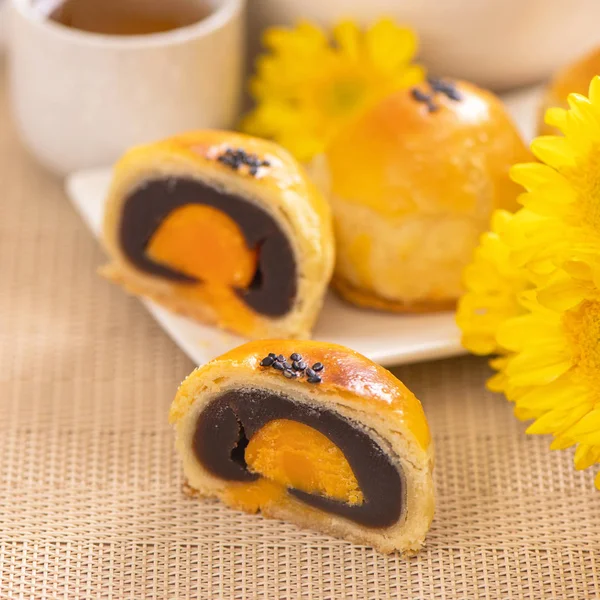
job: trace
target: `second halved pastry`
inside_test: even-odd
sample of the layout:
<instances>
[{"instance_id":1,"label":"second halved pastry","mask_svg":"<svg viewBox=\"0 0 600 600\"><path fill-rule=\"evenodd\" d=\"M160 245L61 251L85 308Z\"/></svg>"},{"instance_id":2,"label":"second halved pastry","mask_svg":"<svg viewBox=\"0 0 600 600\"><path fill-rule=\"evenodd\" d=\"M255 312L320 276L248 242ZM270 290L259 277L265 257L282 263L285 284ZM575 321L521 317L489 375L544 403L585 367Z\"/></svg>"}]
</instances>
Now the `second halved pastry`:
<instances>
[{"instance_id":1,"label":"second halved pastry","mask_svg":"<svg viewBox=\"0 0 600 600\"><path fill-rule=\"evenodd\" d=\"M113 261L103 272L136 294L147 296L171 309L202 321L215 324L249 337L308 337L321 307L333 267L334 248L329 207L295 160L276 144L231 132L199 131L130 150L117 164L105 214L104 241Z\"/></svg>"}]
</instances>

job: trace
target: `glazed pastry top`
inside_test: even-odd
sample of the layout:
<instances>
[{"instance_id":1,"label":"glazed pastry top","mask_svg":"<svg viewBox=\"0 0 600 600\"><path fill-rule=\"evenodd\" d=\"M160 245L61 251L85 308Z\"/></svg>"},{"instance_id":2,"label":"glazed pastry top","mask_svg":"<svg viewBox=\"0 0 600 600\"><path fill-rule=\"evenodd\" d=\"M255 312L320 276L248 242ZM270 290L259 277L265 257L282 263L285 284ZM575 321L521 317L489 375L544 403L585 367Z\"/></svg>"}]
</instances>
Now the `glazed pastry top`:
<instances>
[{"instance_id":1,"label":"glazed pastry top","mask_svg":"<svg viewBox=\"0 0 600 600\"><path fill-rule=\"evenodd\" d=\"M261 340L244 344L199 368L183 383L171 409L171 421L176 422L185 414L193 401L194 379L214 369L215 377L233 367L238 372L256 377L253 385L260 386L260 378L284 378L282 372L272 368L261 366L261 361L270 354L283 355L286 359L294 353L300 354L304 362L309 366L320 363L325 367L319 372L321 383L310 383L306 377L288 380L291 396L295 388L311 395L323 392L339 395L363 408L372 409L385 418L386 414L393 416L395 423L403 425L413 436L415 441L424 452L428 451L431 440L427 422L420 402L401 382L388 371L358 353L339 345L313 341L281 340Z\"/></svg>"},{"instance_id":2,"label":"glazed pastry top","mask_svg":"<svg viewBox=\"0 0 600 600\"><path fill-rule=\"evenodd\" d=\"M508 170L511 164L527 159L529 155L502 103L495 95L464 81L434 80L393 94L356 119L337 136L326 153L330 192L350 203L366 206L385 217L393 218L416 212L427 214L442 212L466 214L489 209L489 205L511 209L516 208L517 186L508 179Z\"/></svg>"},{"instance_id":3,"label":"glazed pastry top","mask_svg":"<svg viewBox=\"0 0 600 600\"><path fill-rule=\"evenodd\" d=\"M272 142L235 132L214 130L201 130L182 134L153 144L136 147L128 151L116 166L116 177L128 171L130 167L157 153L169 154L171 158L187 161L225 176L235 173L241 176L257 190L262 189L283 194L293 192L303 196L320 217L328 219L330 211L326 202L297 162L283 148ZM253 165L254 159L259 161ZM235 151L241 151L238 156Z\"/></svg>"}]
</instances>

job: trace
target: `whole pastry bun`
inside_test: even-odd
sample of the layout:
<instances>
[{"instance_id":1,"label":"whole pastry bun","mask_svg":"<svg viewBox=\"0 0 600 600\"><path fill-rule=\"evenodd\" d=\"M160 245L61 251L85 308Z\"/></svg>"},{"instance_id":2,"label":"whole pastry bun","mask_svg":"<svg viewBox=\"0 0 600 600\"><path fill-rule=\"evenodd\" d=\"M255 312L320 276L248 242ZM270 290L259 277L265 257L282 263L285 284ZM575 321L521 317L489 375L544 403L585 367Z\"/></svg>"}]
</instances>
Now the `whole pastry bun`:
<instances>
[{"instance_id":1,"label":"whole pastry bun","mask_svg":"<svg viewBox=\"0 0 600 600\"><path fill-rule=\"evenodd\" d=\"M540 108L538 124L538 134L543 135L560 135L561 131L544 122L544 117L547 109L553 107L568 108L567 97L572 93L587 94L590 83L594 76L600 75L600 47L580 58L576 62L571 63L559 70L551 80L546 88Z\"/></svg>"},{"instance_id":2,"label":"whole pastry bun","mask_svg":"<svg viewBox=\"0 0 600 600\"><path fill-rule=\"evenodd\" d=\"M416 87L397 92L358 117L341 132L313 166L313 175L329 196L333 210L337 249L337 258L333 283L343 297L359 305L395 311L427 311L451 308L461 293L461 273L471 258L479 237L488 227L491 213L496 208L515 210L519 189L508 177L509 167L514 163L529 160L529 154L499 98L466 82L431 80Z\"/></svg>"}]
</instances>

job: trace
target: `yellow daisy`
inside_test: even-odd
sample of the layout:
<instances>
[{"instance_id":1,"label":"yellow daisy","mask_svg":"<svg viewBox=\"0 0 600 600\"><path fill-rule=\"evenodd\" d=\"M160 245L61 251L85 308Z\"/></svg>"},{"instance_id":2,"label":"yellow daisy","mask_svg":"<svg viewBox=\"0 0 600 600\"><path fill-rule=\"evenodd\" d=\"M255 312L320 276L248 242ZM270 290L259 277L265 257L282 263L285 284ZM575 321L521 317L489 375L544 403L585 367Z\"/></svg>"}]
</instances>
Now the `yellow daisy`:
<instances>
[{"instance_id":1,"label":"yellow daisy","mask_svg":"<svg viewBox=\"0 0 600 600\"><path fill-rule=\"evenodd\" d=\"M600 300L585 300L567 311L549 309L538 302L535 293L528 292L526 296L527 313L508 320L499 327L497 341L511 353L497 368L501 370L502 390L515 405L515 415L522 420L536 419L526 432L530 434L549 434L555 437L551 449L563 449L576 445L575 462L576 469L585 469L600 461L600 390L598 383L600 370ZM600 472L594 481L600 490Z\"/></svg>"},{"instance_id":2,"label":"yellow daisy","mask_svg":"<svg viewBox=\"0 0 600 600\"><path fill-rule=\"evenodd\" d=\"M517 298L519 294L531 286L527 273L523 268L513 266L509 260L510 250L501 235L514 216L504 210L498 210L492 215L491 231L482 236L479 247L475 251L473 261L465 270L463 280L466 290L458 304L456 320L462 332L462 345L474 354L485 355L495 353L501 353L505 351L498 343L496 335L500 325L509 318L519 315L524 311Z\"/></svg>"},{"instance_id":3,"label":"yellow daisy","mask_svg":"<svg viewBox=\"0 0 600 600\"><path fill-rule=\"evenodd\" d=\"M265 32L263 42L269 52L258 58L255 75L249 87L257 105L243 120L242 129L251 134L276 140L304 162L323 150L330 139L347 120L376 101L398 89L418 83L424 79L424 69L412 63L417 47L416 35L409 29L400 27L389 19L381 19L364 32L352 21L343 21L334 28L332 41L322 30L307 22L302 22L293 29L274 27Z\"/></svg>"},{"instance_id":4,"label":"yellow daisy","mask_svg":"<svg viewBox=\"0 0 600 600\"><path fill-rule=\"evenodd\" d=\"M511 176L527 190L520 198L523 208L492 226L492 232L485 236L465 276L467 292L459 307L457 320L463 332L463 344L474 352L499 354L490 364L498 373L487 383L490 389L504 393L515 405L515 414L519 419L535 421L526 431L531 434L550 434L555 438L550 448L561 449L576 446L575 467L582 470L600 462L600 235L600 76L590 84L590 97L570 95L568 110L551 109L546 119L563 132L565 137L539 137L531 146L541 163L514 166ZM599 473L594 483L600 489Z\"/></svg>"},{"instance_id":5,"label":"yellow daisy","mask_svg":"<svg viewBox=\"0 0 600 600\"><path fill-rule=\"evenodd\" d=\"M532 144L532 151L544 164L527 164L514 166L511 173L514 180L524 186L527 191L519 200L527 210L518 216L506 237L508 243L514 250L512 257L515 263L537 272L549 273L558 268L564 269L574 281L591 283L600 287L600 77L594 77L589 88L589 98L575 93L569 96L569 109L550 109L545 120L563 132L564 136L540 136Z\"/></svg>"}]
</instances>

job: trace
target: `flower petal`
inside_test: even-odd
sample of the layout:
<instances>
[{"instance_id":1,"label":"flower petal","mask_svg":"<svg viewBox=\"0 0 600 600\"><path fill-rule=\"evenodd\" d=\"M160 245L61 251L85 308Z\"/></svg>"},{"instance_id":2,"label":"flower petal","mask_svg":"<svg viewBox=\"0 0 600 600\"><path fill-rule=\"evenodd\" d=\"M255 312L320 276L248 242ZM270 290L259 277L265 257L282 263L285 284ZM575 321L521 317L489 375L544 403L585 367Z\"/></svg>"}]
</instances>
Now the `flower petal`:
<instances>
[{"instance_id":1,"label":"flower petal","mask_svg":"<svg viewBox=\"0 0 600 600\"><path fill-rule=\"evenodd\" d=\"M531 145L531 150L538 159L547 164L555 168L561 168L567 166L575 166L573 155L571 148L568 142L565 138L556 136L540 136L533 141Z\"/></svg>"},{"instance_id":2,"label":"flower petal","mask_svg":"<svg viewBox=\"0 0 600 600\"><path fill-rule=\"evenodd\" d=\"M567 111L564 109L556 107L549 107L546 111L544 118L545 123L562 131L564 131L566 124Z\"/></svg>"},{"instance_id":3,"label":"flower petal","mask_svg":"<svg viewBox=\"0 0 600 600\"><path fill-rule=\"evenodd\" d=\"M585 444L579 444L575 452L574 461L576 470L582 470L587 469L596 463L600 462L600 445L592 446Z\"/></svg>"},{"instance_id":4,"label":"flower petal","mask_svg":"<svg viewBox=\"0 0 600 600\"><path fill-rule=\"evenodd\" d=\"M565 431L565 435L571 439L583 443L594 445L600 445L600 408L590 411L575 424Z\"/></svg>"},{"instance_id":5,"label":"flower petal","mask_svg":"<svg viewBox=\"0 0 600 600\"><path fill-rule=\"evenodd\" d=\"M387 72L393 71L400 68L414 57L417 50L417 37L411 29L399 27L391 18L381 18L370 27L365 36L365 43L368 55L374 66Z\"/></svg>"},{"instance_id":6,"label":"flower petal","mask_svg":"<svg viewBox=\"0 0 600 600\"><path fill-rule=\"evenodd\" d=\"M550 383L568 371L572 366L572 359L567 350L549 353L529 352L523 352L518 354L511 360L506 369L506 373L510 378L513 384L517 386L542 385Z\"/></svg>"},{"instance_id":7,"label":"flower petal","mask_svg":"<svg viewBox=\"0 0 600 600\"><path fill-rule=\"evenodd\" d=\"M526 431L527 434L537 435L544 434L556 434L557 431L562 433L562 431L567 429L580 420L589 410L589 406L583 405L570 410L554 410L550 411L536 420Z\"/></svg>"},{"instance_id":8,"label":"flower petal","mask_svg":"<svg viewBox=\"0 0 600 600\"><path fill-rule=\"evenodd\" d=\"M349 20L343 20L336 25L333 30L333 36L340 50L348 56L357 61L361 53L361 32L356 22Z\"/></svg>"}]
</instances>

